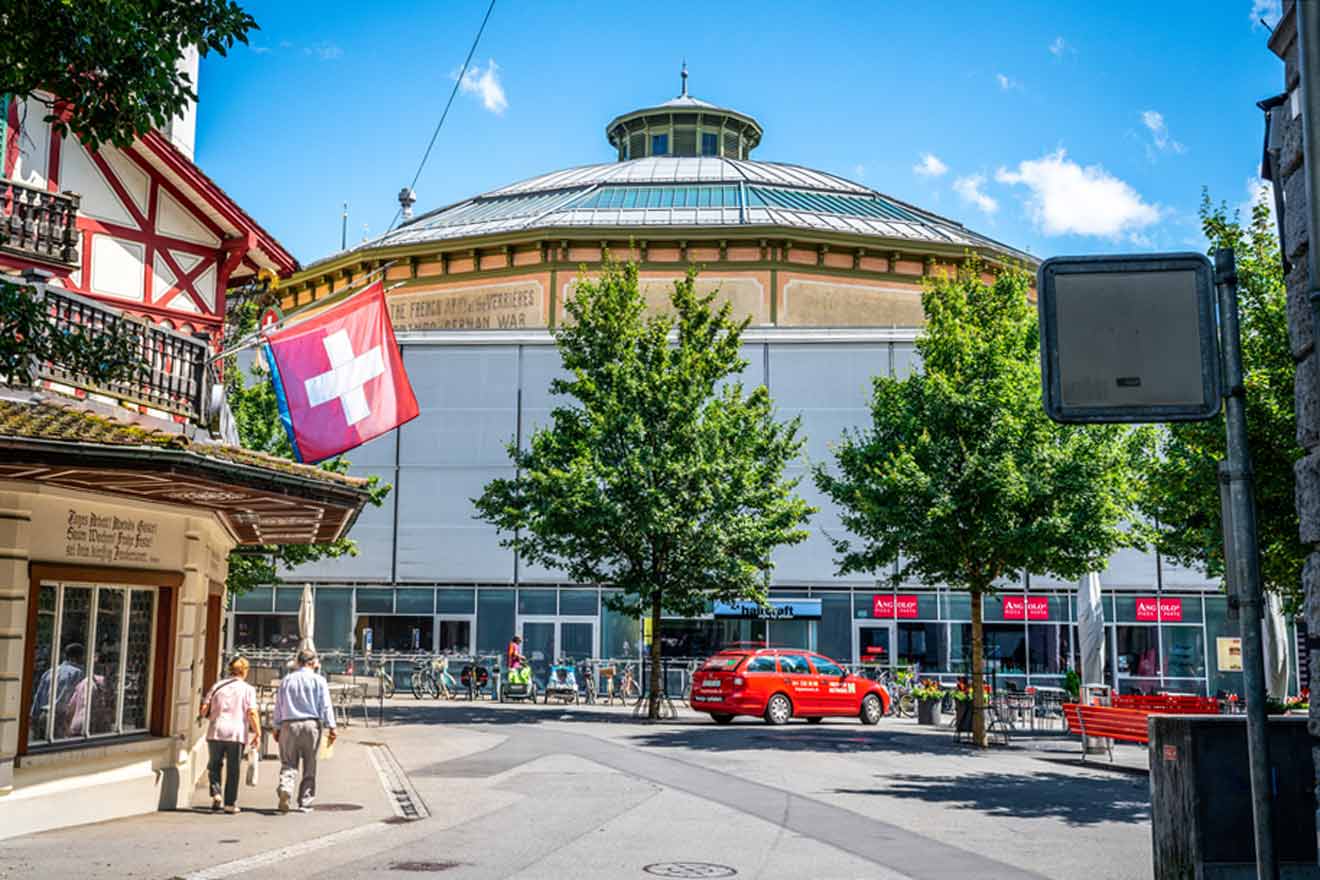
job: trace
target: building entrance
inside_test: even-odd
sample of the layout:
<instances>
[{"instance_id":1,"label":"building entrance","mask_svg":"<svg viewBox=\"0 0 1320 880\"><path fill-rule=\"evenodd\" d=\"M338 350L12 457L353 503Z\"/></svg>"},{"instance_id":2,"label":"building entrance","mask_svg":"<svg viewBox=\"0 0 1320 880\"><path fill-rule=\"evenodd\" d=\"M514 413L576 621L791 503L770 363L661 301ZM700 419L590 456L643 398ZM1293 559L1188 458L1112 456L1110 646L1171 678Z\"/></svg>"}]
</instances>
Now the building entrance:
<instances>
[{"instance_id":1,"label":"building entrance","mask_svg":"<svg viewBox=\"0 0 1320 880\"><path fill-rule=\"evenodd\" d=\"M893 660L894 626L892 622L867 621L855 621L853 635L853 656L862 664L879 666L886 669L891 667Z\"/></svg>"},{"instance_id":2,"label":"building entrance","mask_svg":"<svg viewBox=\"0 0 1320 880\"><path fill-rule=\"evenodd\" d=\"M597 618L532 617L524 616L517 619L517 632L522 638L522 652L528 659L532 668L534 679L540 684L544 684L551 666L561 658L570 664L597 656Z\"/></svg>"}]
</instances>

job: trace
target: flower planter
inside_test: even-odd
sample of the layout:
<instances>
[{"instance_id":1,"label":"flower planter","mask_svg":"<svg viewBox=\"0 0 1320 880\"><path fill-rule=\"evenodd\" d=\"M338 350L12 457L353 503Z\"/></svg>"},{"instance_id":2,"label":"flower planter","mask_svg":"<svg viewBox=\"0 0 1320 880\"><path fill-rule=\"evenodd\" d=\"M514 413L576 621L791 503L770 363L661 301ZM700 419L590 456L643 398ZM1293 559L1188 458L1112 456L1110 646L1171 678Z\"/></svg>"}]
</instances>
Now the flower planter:
<instances>
[{"instance_id":1,"label":"flower planter","mask_svg":"<svg viewBox=\"0 0 1320 880\"><path fill-rule=\"evenodd\" d=\"M959 733L971 733L973 730L973 704L971 700L955 700L956 731Z\"/></svg>"},{"instance_id":2,"label":"flower planter","mask_svg":"<svg viewBox=\"0 0 1320 880\"><path fill-rule=\"evenodd\" d=\"M922 699L918 701L918 723L922 725L937 726L940 721L940 709L942 700L938 698L934 699Z\"/></svg>"}]
</instances>

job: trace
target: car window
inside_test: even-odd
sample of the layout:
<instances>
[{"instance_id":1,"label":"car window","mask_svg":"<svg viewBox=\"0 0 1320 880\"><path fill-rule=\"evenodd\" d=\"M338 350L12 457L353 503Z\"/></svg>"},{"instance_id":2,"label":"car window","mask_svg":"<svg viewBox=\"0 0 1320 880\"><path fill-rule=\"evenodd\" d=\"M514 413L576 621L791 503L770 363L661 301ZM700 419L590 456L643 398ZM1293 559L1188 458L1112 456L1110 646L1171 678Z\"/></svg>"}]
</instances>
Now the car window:
<instances>
[{"instance_id":1,"label":"car window","mask_svg":"<svg viewBox=\"0 0 1320 880\"><path fill-rule=\"evenodd\" d=\"M775 658L770 655L759 655L750 659L746 667L746 672L776 672Z\"/></svg>"},{"instance_id":2,"label":"car window","mask_svg":"<svg viewBox=\"0 0 1320 880\"><path fill-rule=\"evenodd\" d=\"M806 657L802 655L790 654L781 654L779 660L781 672L791 674L810 674L810 669Z\"/></svg>"},{"instance_id":3,"label":"car window","mask_svg":"<svg viewBox=\"0 0 1320 880\"><path fill-rule=\"evenodd\" d=\"M845 673L838 665L827 659L820 657L813 657L812 660L817 673L824 675L837 676L841 676Z\"/></svg>"},{"instance_id":4,"label":"car window","mask_svg":"<svg viewBox=\"0 0 1320 880\"><path fill-rule=\"evenodd\" d=\"M722 670L730 670L736 667L738 663L742 658L738 655L728 656L721 655L710 658L706 663L703 668L707 670L717 671Z\"/></svg>"}]
</instances>

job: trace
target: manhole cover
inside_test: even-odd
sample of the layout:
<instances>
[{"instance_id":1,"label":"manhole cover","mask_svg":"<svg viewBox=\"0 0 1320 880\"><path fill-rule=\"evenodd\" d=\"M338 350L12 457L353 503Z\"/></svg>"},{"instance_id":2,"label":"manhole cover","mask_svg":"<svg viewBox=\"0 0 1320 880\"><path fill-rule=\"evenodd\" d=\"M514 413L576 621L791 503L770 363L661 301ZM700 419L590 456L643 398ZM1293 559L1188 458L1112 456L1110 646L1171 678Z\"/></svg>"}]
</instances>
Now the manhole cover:
<instances>
[{"instance_id":1,"label":"manhole cover","mask_svg":"<svg viewBox=\"0 0 1320 880\"><path fill-rule=\"evenodd\" d=\"M316 812L344 812L355 811L363 809L362 805L349 803L335 803L319 804L312 805Z\"/></svg>"},{"instance_id":2,"label":"manhole cover","mask_svg":"<svg viewBox=\"0 0 1320 880\"><path fill-rule=\"evenodd\" d=\"M419 861L393 863L389 870L405 872L442 872L459 866L464 863L447 861L431 862Z\"/></svg>"},{"instance_id":3,"label":"manhole cover","mask_svg":"<svg viewBox=\"0 0 1320 880\"><path fill-rule=\"evenodd\" d=\"M713 863L693 862L668 862L651 864L643 867L644 872L655 876L673 878L722 878L735 876L738 872L730 867Z\"/></svg>"}]
</instances>

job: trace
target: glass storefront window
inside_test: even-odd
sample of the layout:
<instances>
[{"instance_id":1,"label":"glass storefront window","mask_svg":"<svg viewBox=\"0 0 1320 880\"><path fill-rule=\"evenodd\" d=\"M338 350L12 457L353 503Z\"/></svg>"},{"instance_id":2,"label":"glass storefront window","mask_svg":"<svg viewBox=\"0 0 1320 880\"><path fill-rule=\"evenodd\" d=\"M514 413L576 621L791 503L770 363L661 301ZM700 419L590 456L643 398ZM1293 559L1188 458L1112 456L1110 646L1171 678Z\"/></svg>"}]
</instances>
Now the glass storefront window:
<instances>
[{"instance_id":1,"label":"glass storefront window","mask_svg":"<svg viewBox=\"0 0 1320 880\"><path fill-rule=\"evenodd\" d=\"M786 621L770 621L769 632L769 641L772 646L799 649L810 649L811 621L803 620Z\"/></svg>"},{"instance_id":2,"label":"glass storefront window","mask_svg":"<svg viewBox=\"0 0 1320 880\"><path fill-rule=\"evenodd\" d=\"M1065 624L1043 624L1033 623L1028 625L1028 654L1031 674L1061 675L1074 666L1072 647L1072 626Z\"/></svg>"},{"instance_id":3,"label":"glass storefront window","mask_svg":"<svg viewBox=\"0 0 1320 880\"><path fill-rule=\"evenodd\" d=\"M428 615L358 615L354 642L359 650L365 650L363 635L366 628L371 627L373 635L373 651L394 651L398 652L431 651L434 617Z\"/></svg>"},{"instance_id":4,"label":"glass storefront window","mask_svg":"<svg viewBox=\"0 0 1320 880\"><path fill-rule=\"evenodd\" d=\"M836 660L848 660L852 654L852 634L850 613L851 603L851 594L846 592L818 592L813 595L821 600L822 616L817 626L817 649L819 653Z\"/></svg>"},{"instance_id":5,"label":"glass storefront window","mask_svg":"<svg viewBox=\"0 0 1320 880\"><path fill-rule=\"evenodd\" d=\"M1227 613L1227 598L1222 593L1205 597L1206 622L1205 627L1205 636L1210 650L1211 666L1209 672L1209 695L1243 694L1243 672L1221 668L1219 661L1219 639L1235 640L1240 638L1240 629L1237 621L1229 621Z\"/></svg>"},{"instance_id":6,"label":"glass storefront window","mask_svg":"<svg viewBox=\"0 0 1320 880\"><path fill-rule=\"evenodd\" d=\"M1010 597L1020 603L1024 601L1023 595L1019 593L1008 593L989 596L984 596L983 601L983 615L985 621L1005 621L1003 607L1005 598Z\"/></svg>"},{"instance_id":7,"label":"glass storefront window","mask_svg":"<svg viewBox=\"0 0 1320 880\"><path fill-rule=\"evenodd\" d=\"M1177 626L1165 625L1162 629L1164 668L1163 673L1166 677L1185 678L1203 677L1205 673L1205 646L1202 626Z\"/></svg>"},{"instance_id":8,"label":"glass storefront window","mask_svg":"<svg viewBox=\"0 0 1320 880\"><path fill-rule=\"evenodd\" d=\"M1201 597L1197 596L1172 596L1164 595L1162 599L1162 607L1167 607L1170 602L1178 602L1179 619L1172 622L1191 623L1201 623L1203 618L1202 612ZM1170 622L1166 613L1162 622Z\"/></svg>"},{"instance_id":9,"label":"glass storefront window","mask_svg":"<svg viewBox=\"0 0 1320 880\"><path fill-rule=\"evenodd\" d=\"M519 589L518 594L518 615L553 615L557 614L556 589Z\"/></svg>"},{"instance_id":10,"label":"glass storefront window","mask_svg":"<svg viewBox=\"0 0 1320 880\"><path fill-rule=\"evenodd\" d=\"M986 673L995 672L1001 675L1020 675L1026 673L1026 634L1023 626L1019 624L988 623L983 625L985 667ZM970 623L950 625L950 671L970 675L971 667L972 627Z\"/></svg>"},{"instance_id":11,"label":"glass storefront window","mask_svg":"<svg viewBox=\"0 0 1320 880\"><path fill-rule=\"evenodd\" d=\"M1163 686L1159 678L1120 678L1118 692L1122 694L1139 695L1154 695L1163 691Z\"/></svg>"},{"instance_id":12,"label":"glass storefront window","mask_svg":"<svg viewBox=\"0 0 1320 880\"><path fill-rule=\"evenodd\" d=\"M389 614L394 612L393 597L395 591L388 589L363 589L359 588L356 592L356 609L358 614L373 613Z\"/></svg>"},{"instance_id":13,"label":"glass storefront window","mask_svg":"<svg viewBox=\"0 0 1320 880\"><path fill-rule=\"evenodd\" d=\"M606 605L603 610L602 617L601 652L605 658L634 658L638 655L640 634L640 622L636 616L619 612L610 608ZM617 595L617 591L606 591L602 596Z\"/></svg>"},{"instance_id":14,"label":"glass storefront window","mask_svg":"<svg viewBox=\"0 0 1320 880\"><path fill-rule=\"evenodd\" d=\"M314 590L314 641L320 650L349 650L353 644L353 628L351 616L351 604L353 590L345 588L329 588L324 587ZM294 617L294 630L296 634L296 617Z\"/></svg>"},{"instance_id":15,"label":"glass storefront window","mask_svg":"<svg viewBox=\"0 0 1320 880\"><path fill-rule=\"evenodd\" d=\"M567 616L594 616L598 614L598 601L597 592L593 589L566 589L559 592L559 614Z\"/></svg>"},{"instance_id":16,"label":"glass storefront window","mask_svg":"<svg viewBox=\"0 0 1320 880\"><path fill-rule=\"evenodd\" d=\"M434 591L429 589L398 589L396 596L396 612L400 614L433 614Z\"/></svg>"},{"instance_id":17,"label":"glass storefront window","mask_svg":"<svg viewBox=\"0 0 1320 880\"><path fill-rule=\"evenodd\" d=\"M515 591L511 589L481 589L477 595L477 651L483 653L493 653L502 655L510 639L515 633Z\"/></svg>"},{"instance_id":18,"label":"glass storefront window","mask_svg":"<svg viewBox=\"0 0 1320 880\"><path fill-rule=\"evenodd\" d=\"M275 596L274 611L281 613L297 613L300 607L303 587L280 587L275 589Z\"/></svg>"},{"instance_id":19,"label":"glass storefront window","mask_svg":"<svg viewBox=\"0 0 1320 880\"><path fill-rule=\"evenodd\" d=\"M944 639L945 625L936 623L920 623L898 622L897 627L897 644L894 652L896 661L899 666L913 667L921 673L934 673L944 671Z\"/></svg>"},{"instance_id":20,"label":"glass storefront window","mask_svg":"<svg viewBox=\"0 0 1320 880\"><path fill-rule=\"evenodd\" d=\"M970 621L971 614L970 597L966 592L944 592L940 593L941 615L943 619L953 621Z\"/></svg>"},{"instance_id":21,"label":"glass storefront window","mask_svg":"<svg viewBox=\"0 0 1320 880\"><path fill-rule=\"evenodd\" d=\"M293 650L299 642L297 616L290 614L237 614L234 619L235 623L234 648L239 650L282 649Z\"/></svg>"},{"instance_id":22,"label":"glass storefront window","mask_svg":"<svg viewBox=\"0 0 1320 880\"><path fill-rule=\"evenodd\" d=\"M470 614L474 612L475 606L475 591L471 589L449 588L443 588L436 591L436 612L442 614Z\"/></svg>"},{"instance_id":23,"label":"glass storefront window","mask_svg":"<svg viewBox=\"0 0 1320 880\"><path fill-rule=\"evenodd\" d=\"M1158 628L1154 626L1141 626L1119 625L1114 628L1116 635L1116 644L1115 655L1117 671L1120 678L1129 676L1136 677L1158 676L1160 672L1158 657Z\"/></svg>"},{"instance_id":24,"label":"glass storefront window","mask_svg":"<svg viewBox=\"0 0 1320 880\"><path fill-rule=\"evenodd\" d=\"M237 611L270 612L273 608L273 598L274 590L270 587L257 587L233 598L232 607Z\"/></svg>"}]
</instances>

